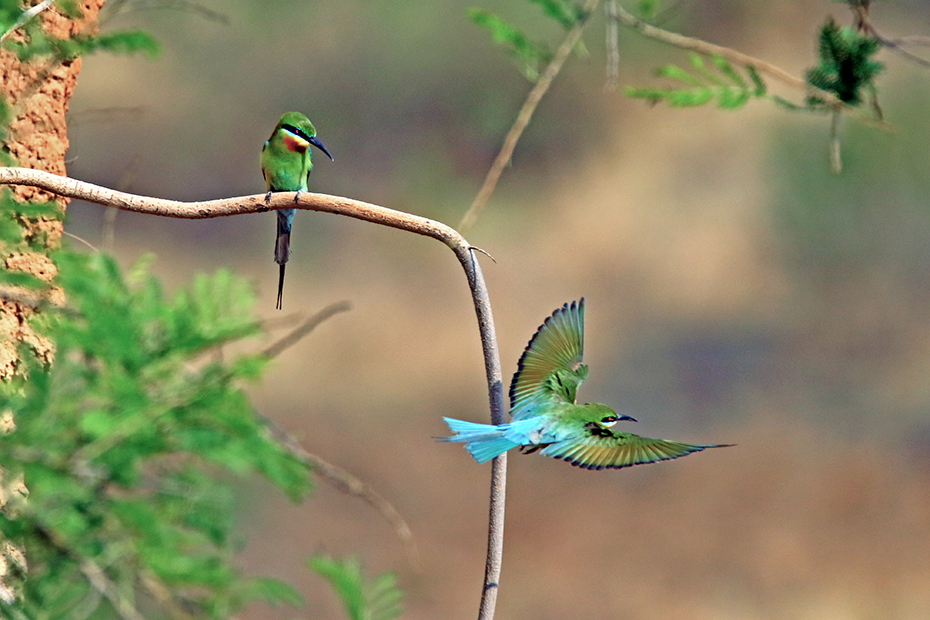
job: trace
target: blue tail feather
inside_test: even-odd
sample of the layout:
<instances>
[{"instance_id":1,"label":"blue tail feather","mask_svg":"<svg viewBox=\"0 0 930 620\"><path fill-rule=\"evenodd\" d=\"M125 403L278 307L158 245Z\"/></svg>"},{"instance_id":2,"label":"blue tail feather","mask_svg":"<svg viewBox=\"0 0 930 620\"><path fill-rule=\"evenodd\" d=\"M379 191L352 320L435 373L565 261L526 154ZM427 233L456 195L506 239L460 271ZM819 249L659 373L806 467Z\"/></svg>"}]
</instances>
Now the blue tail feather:
<instances>
[{"instance_id":1,"label":"blue tail feather","mask_svg":"<svg viewBox=\"0 0 930 620\"><path fill-rule=\"evenodd\" d=\"M439 440L444 441L466 443L465 447L478 463L483 463L511 449L521 445L503 436L506 429L494 425L474 423L450 418L443 418L451 431L458 434L448 437L444 437ZM500 426L509 428L509 424Z\"/></svg>"},{"instance_id":2,"label":"blue tail feather","mask_svg":"<svg viewBox=\"0 0 930 620\"><path fill-rule=\"evenodd\" d=\"M465 447L468 451L478 463L483 463L494 458L507 451L520 445L502 436L502 437L481 439L466 443Z\"/></svg>"}]
</instances>

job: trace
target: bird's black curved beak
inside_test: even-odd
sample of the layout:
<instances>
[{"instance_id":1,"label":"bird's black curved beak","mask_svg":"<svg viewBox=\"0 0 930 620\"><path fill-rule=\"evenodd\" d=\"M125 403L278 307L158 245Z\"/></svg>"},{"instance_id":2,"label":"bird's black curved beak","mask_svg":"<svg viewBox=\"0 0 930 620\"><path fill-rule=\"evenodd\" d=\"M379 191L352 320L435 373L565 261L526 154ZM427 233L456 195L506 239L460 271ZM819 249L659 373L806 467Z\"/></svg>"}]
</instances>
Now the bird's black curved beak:
<instances>
[{"instance_id":1,"label":"bird's black curved beak","mask_svg":"<svg viewBox=\"0 0 930 620\"><path fill-rule=\"evenodd\" d=\"M335 160L322 143L316 136L308 137L308 141L315 146L323 152L333 161Z\"/></svg>"},{"instance_id":2,"label":"bird's black curved beak","mask_svg":"<svg viewBox=\"0 0 930 620\"><path fill-rule=\"evenodd\" d=\"M638 420L630 416L626 415L619 415L617 421L629 421L638 422Z\"/></svg>"}]
</instances>

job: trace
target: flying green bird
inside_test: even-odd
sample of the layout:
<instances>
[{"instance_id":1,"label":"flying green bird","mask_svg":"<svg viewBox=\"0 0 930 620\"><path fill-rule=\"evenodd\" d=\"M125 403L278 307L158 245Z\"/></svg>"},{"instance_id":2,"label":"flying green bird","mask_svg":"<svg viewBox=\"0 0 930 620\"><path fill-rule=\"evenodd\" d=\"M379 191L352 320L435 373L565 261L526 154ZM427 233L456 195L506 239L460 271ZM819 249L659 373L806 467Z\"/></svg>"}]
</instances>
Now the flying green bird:
<instances>
[{"instance_id":1,"label":"flying green bird","mask_svg":"<svg viewBox=\"0 0 930 620\"><path fill-rule=\"evenodd\" d=\"M565 460L576 466L588 469L621 468L676 458L707 449L726 445L695 445L644 437L611 429L618 421L637 421L630 416L618 414L608 406L598 403L576 404L576 392L588 375L588 368L583 362L584 298L558 309L540 326L522 354L510 388L512 422L497 425L479 424L448 418L443 418L454 435L439 440L462 443L477 462L483 463L515 447L528 454L539 450L542 455Z\"/></svg>"},{"instance_id":2,"label":"flying green bird","mask_svg":"<svg viewBox=\"0 0 930 620\"><path fill-rule=\"evenodd\" d=\"M280 118L270 137L263 146L261 157L261 167L267 190L266 203L270 200L271 192L297 192L296 201L301 191L308 191L308 176L312 169L310 146L315 146L321 150L332 160L332 156L317 138L315 128L306 116L298 112L286 112ZM275 262L279 264L279 281L276 308L281 310L285 269L290 253L290 235L295 209L282 209L277 211L277 232L275 248Z\"/></svg>"}]
</instances>

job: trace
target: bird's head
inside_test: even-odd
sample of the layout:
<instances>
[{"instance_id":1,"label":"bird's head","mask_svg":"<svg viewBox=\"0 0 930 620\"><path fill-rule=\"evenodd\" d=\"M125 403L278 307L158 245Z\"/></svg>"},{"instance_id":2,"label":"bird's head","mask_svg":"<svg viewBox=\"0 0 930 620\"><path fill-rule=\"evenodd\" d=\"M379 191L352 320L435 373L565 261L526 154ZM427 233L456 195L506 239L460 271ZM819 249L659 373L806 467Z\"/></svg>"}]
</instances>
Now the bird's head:
<instances>
[{"instance_id":1,"label":"bird's head","mask_svg":"<svg viewBox=\"0 0 930 620\"><path fill-rule=\"evenodd\" d=\"M334 159L322 143L316 136L315 128L309 119L303 114L299 112L285 112L279 120L271 137L280 134L283 138L286 147L293 151L306 151L312 145L318 148L332 160Z\"/></svg>"},{"instance_id":2,"label":"bird's head","mask_svg":"<svg viewBox=\"0 0 930 620\"><path fill-rule=\"evenodd\" d=\"M631 416L620 414L613 413L609 413L601 418L599 421L600 425L604 427L609 428L615 424L620 421L632 421L636 422L637 420Z\"/></svg>"}]
</instances>

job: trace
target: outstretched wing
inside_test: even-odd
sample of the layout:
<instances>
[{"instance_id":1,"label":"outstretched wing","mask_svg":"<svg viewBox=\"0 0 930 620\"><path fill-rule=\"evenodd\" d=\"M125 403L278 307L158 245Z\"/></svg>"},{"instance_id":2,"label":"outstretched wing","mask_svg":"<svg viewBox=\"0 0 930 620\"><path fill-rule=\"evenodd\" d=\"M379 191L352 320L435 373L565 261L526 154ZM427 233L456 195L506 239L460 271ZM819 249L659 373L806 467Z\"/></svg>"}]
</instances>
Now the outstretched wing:
<instances>
[{"instance_id":1,"label":"outstretched wing","mask_svg":"<svg viewBox=\"0 0 930 620\"><path fill-rule=\"evenodd\" d=\"M629 433L617 433L593 424L587 427L588 432L581 437L550 444L540 451L542 455L565 460L576 466L588 469L622 468L678 458L707 448L726 447L733 444L703 445L694 445L659 439L648 438Z\"/></svg>"},{"instance_id":2,"label":"outstretched wing","mask_svg":"<svg viewBox=\"0 0 930 620\"><path fill-rule=\"evenodd\" d=\"M566 303L545 320L529 342L520 359L510 387L511 414L515 421L534 415L538 406L547 404L553 400L574 404L577 390L587 375L587 368L583 363L584 298L576 302Z\"/></svg>"}]
</instances>

